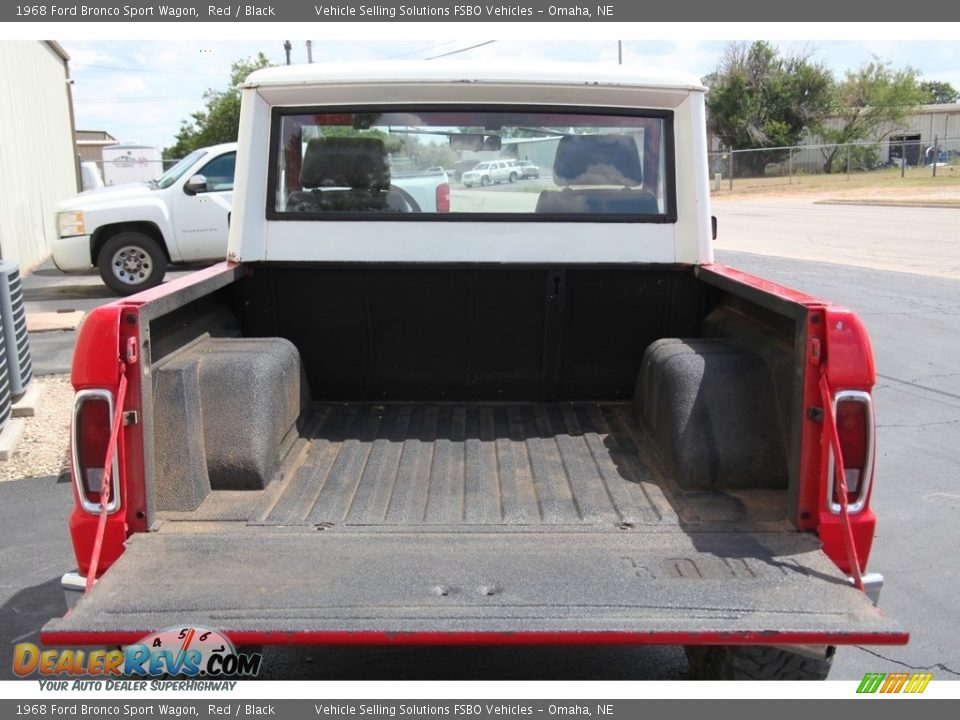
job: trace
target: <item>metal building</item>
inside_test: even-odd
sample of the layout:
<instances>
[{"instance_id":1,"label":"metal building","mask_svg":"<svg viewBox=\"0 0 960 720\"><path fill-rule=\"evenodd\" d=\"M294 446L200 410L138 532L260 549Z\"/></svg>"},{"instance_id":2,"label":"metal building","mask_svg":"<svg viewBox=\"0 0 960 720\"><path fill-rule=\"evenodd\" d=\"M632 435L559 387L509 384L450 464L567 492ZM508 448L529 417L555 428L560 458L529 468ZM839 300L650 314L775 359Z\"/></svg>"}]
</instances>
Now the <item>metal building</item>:
<instances>
[{"instance_id":1,"label":"metal building","mask_svg":"<svg viewBox=\"0 0 960 720\"><path fill-rule=\"evenodd\" d=\"M886 124L876 130L873 136L860 142L868 144L876 144L876 160L885 161L905 155L909 166L922 165L932 160L924 154L926 149L935 146L941 150L960 151L960 104L933 104L920 106L900 122L892 125ZM823 156L819 150L802 150L794 155L794 167L818 171L823 163ZM804 145L825 142L819 136L807 134L800 143ZM837 118L828 118L824 124L827 128L834 129L839 128L841 124Z\"/></svg>"},{"instance_id":2,"label":"metal building","mask_svg":"<svg viewBox=\"0 0 960 720\"><path fill-rule=\"evenodd\" d=\"M883 125L875 130L872 136L858 142L864 145L873 145L875 149L875 160L881 162L905 157L910 167L928 164L932 159L926 151L934 146L951 157L960 157L960 103L920 105L899 123ZM826 142L820 135L805 132L798 144L799 148L792 155L792 169L806 172L821 172L826 154L819 146ZM711 135L709 139L711 151L718 154L723 148L719 139ZM834 117L824 120L824 126L829 129L839 129L841 121ZM781 174L782 168L776 166L774 174Z\"/></svg>"},{"instance_id":3,"label":"metal building","mask_svg":"<svg viewBox=\"0 0 960 720\"><path fill-rule=\"evenodd\" d=\"M0 259L15 261L23 271L29 270L49 256L49 243L56 233L54 209L57 202L76 194L79 188L68 65L69 57L59 44L49 41L0 41L0 219Z\"/></svg>"},{"instance_id":4,"label":"metal building","mask_svg":"<svg viewBox=\"0 0 960 720\"><path fill-rule=\"evenodd\" d=\"M119 141L106 131L98 131L76 130L76 142L78 154L81 162L87 161L99 163L102 167L103 157L103 148L119 144Z\"/></svg>"}]
</instances>

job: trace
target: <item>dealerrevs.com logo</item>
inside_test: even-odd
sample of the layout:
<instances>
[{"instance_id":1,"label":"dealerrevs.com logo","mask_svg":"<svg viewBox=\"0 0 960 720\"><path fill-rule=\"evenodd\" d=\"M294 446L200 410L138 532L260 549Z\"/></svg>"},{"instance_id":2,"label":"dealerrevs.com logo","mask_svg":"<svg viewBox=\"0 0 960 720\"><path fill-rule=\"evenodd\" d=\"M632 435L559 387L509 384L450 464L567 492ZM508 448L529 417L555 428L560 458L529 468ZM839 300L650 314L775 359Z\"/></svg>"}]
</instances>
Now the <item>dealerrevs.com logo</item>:
<instances>
[{"instance_id":1,"label":"dealerrevs.com logo","mask_svg":"<svg viewBox=\"0 0 960 720\"><path fill-rule=\"evenodd\" d=\"M148 636L134 644L115 650L43 650L31 643L19 643L14 650L13 671L17 677L25 678L36 673L43 677L73 678L92 681L105 680L117 689L132 689L110 681L121 678L129 679L171 677L188 678L254 677L258 674L262 658L260 654L238 654L230 640L215 630L197 627L168 629ZM65 682L53 689L67 689ZM113 689L107 686L88 689ZM85 685L76 685L77 689L85 689Z\"/></svg>"}]
</instances>

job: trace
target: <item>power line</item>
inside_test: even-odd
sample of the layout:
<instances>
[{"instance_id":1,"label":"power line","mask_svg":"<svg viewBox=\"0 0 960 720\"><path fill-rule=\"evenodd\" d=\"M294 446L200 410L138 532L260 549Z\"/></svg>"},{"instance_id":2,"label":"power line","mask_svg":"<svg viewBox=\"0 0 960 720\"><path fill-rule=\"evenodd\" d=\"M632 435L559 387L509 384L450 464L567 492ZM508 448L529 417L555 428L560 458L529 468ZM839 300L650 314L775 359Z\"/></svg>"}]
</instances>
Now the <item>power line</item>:
<instances>
[{"instance_id":1,"label":"power line","mask_svg":"<svg viewBox=\"0 0 960 720\"><path fill-rule=\"evenodd\" d=\"M403 57L428 51L454 43L457 40L452 40L419 49L379 58L379 60L385 60Z\"/></svg>"},{"instance_id":2,"label":"power line","mask_svg":"<svg viewBox=\"0 0 960 720\"><path fill-rule=\"evenodd\" d=\"M453 55L469 51L470 50L487 45L497 42L496 40L489 40L475 45L449 52L425 58L423 60L430 60Z\"/></svg>"},{"instance_id":3,"label":"power line","mask_svg":"<svg viewBox=\"0 0 960 720\"><path fill-rule=\"evenodd\" d=\"M191 76L223 76L228 73L221 72L215 73L190 72L154 70L149 69L112 66L108 66L93 64L70 62L71 67L78 67L91 68L103 70L117 71L134 73L157 74L190 75Z\"/></svg>"},{"instance_id":4,"label":"power line","mask_svg":"<svg viewBox=\"0 0 960 720\"><path fill-rule=\"evenodd\" d=\"M145 97L122 99L74 99L75 104L101 104L124 103L133 103L176 100L200 100L204 99L192 96L152 96Z\"/></svg>"}]
</instances>

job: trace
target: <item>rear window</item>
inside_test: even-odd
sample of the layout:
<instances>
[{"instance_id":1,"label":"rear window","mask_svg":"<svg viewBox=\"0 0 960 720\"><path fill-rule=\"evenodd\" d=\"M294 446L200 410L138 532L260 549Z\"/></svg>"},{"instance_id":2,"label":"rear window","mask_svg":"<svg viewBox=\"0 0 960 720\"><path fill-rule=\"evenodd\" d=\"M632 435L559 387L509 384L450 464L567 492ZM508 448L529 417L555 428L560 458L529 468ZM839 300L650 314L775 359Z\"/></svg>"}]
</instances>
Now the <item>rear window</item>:
<instances>
[{"instance_id":1,"label":"rear window","mask_svg":"<svg viewBox=\"0 0 960 720\"><path fill-rule=\"evenodd\" d=\"M361 110L342 112L278 109L274 111L268 218L275 219L494 219L499 218L543 220L560 218L646 222L674 222L674 199L672 114L656 110L637 114L599 112L511 111ZM523 175L519 166L537 165L539 176ZM448 169L444 175L433 172L437 167Z\"/></svg>"}]
</instances>

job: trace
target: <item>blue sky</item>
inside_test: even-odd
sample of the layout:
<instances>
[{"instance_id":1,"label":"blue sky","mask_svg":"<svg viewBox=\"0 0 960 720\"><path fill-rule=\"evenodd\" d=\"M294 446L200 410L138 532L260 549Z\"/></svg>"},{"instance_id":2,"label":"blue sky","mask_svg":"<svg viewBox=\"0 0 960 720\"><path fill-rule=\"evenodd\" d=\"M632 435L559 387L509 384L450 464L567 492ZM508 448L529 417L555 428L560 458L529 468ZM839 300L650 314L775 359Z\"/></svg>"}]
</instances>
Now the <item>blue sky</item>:
<instances>
[{"instance_id":1,"label":"blue sky","mask_svg":"<svg viewBox=\"0 0 960 720\"><path fill-rule=\"evenodd\" d=\"M203 92L208 88L226 88L231 62L263 51L276 65L284 62L283 40L214 42L102 41L60 41L71 56L77 129L107 131L122 141L135 141L159 147L170 145L182 119L203 106ZM861 65L875 55L897 67L909 65L919 70L926 79L947 80L960 89L960 43L943 41L891 40L880 37L876 39L776 42L782 50L808 49L837 75ZM482 62L489 59L548 60L608 63L617 62L617 42L596 40L541 42L512 36L455 56L460 60ZM624 40L624 65L679 70L701 76L713 70L727 41L687 38L672 40ZM470 46L491 38L453 38L449 39L363 42L352 40L313 40L314 61L422 59ZM292 39L294 62L306 62L305 41Z\"/></svg>"}]
</instances>

